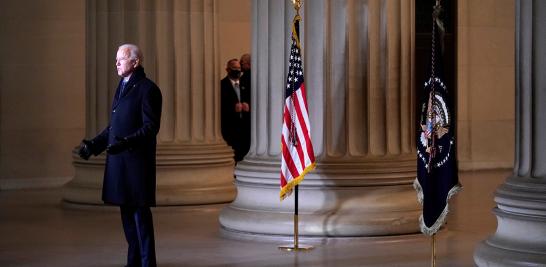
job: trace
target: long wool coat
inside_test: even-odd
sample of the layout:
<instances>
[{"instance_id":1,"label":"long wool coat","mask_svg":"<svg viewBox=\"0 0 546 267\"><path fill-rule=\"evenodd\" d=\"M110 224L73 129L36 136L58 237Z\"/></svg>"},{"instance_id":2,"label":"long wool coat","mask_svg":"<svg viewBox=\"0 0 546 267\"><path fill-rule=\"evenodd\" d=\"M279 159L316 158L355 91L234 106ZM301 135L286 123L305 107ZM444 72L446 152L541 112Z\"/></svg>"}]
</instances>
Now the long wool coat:
<instances>
[{"instance_id":1,"label":"long wool coat","mask_svg":"<svg viewBox=\"0 0 546 267\"><path fill-rule=\"evenodd\" d=\"M116 137L125 138L129 141L129 148L121 153L113 155L107 154L102 194L102 200L106 203L115 205L138 206L155 206L156 174L156 136L159 130L162 105L162 95L156 84L147 78L142 67L138 67L133 73L125 88L121 94L121 80L117 90L112 105L110 123L93 141L99 153L105 150L108 145L116 142Z\"/></svg>"},{"instance_id":2,"label":"long wool coat","mask_svg":"<svg viewBox=\"0 0 546 267\"><path fill-rule=\"evenodd\" d=\"M236 161L240 161L248 153L250 146L250 112L243 112L241 113L235 112L235 106L239 101L239 100L231 82L228 77L221 80L221 132L223 137L227 144L233 148ZM247 102L250 106L250 88L245 87L248 86L241 82L240 87L241 102ZM253 109L251 105L249 109Z\"/></svg>"}]
</instances>

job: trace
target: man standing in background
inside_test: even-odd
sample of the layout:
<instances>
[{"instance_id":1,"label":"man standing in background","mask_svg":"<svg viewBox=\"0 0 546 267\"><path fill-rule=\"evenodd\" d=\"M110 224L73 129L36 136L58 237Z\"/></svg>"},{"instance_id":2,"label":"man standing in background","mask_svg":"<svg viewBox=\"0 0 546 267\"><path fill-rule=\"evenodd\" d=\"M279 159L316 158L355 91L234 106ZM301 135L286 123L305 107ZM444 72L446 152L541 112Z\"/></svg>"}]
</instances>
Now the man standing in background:
<instances>
[{"instance_id":1,"label":"man standing in background","mask_svg":"<svg viewBox=\"0 0 546 267\"><path fill-rule=\"evenodd\" d=\"M240 79L241 80L241 84L246 88L250 90L251 86L251 58L250 54L246 53L241 56L240 61L242 75Z\"/></svg>"},{"instance_id":2,"label":"man standing in background","mask_svg":"<svg viewBox=\"0 0 546 267\"><path fill-rule=\"evenodd\" d=\"M227 74L225 78L221 80L221 127L222 135L228 145L230 145L234 151L234 158L236 162L241 161L248 152L250 147L250 90L241 80L241 66L238 59L230 59L226 65L226 70Z\"/></svg>"}]
</instances>

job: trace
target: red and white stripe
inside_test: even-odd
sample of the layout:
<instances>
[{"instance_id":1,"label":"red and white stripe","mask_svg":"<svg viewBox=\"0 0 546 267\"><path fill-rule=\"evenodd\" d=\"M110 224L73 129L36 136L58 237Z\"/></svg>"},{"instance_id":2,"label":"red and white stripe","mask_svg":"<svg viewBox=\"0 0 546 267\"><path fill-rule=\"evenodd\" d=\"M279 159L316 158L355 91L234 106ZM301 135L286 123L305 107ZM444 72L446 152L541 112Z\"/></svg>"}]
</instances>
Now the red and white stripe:
<instances>
[{"instance_id":1,"label":"red and white stripe","mask_svg":"<svg viewBox=\"0 0 546 267\"><path fill-rule=\"evenodd\" d=\"M283 115L282 137L281 142L282 146L281 175L281 190L280 197L283 199L290 194L294 186L300 183L306 173L314 168L315 160L313 148L310 136L310 127L304 83L302 83L299 89L285 99L285 105ZM290 140L290 131L292 123L295 130L296 145ZM295 99L291 98L295 95Z\"/></svg>"}]
</instances>

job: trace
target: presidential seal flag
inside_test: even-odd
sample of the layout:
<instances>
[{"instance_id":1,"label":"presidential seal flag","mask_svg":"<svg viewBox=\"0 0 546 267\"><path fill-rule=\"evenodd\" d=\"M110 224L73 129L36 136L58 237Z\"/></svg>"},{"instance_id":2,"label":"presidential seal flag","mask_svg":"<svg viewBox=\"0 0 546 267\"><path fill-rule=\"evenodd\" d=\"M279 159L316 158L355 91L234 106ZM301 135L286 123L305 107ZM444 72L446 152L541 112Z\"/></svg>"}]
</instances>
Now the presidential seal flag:
<instances>
[{"instance_id":1,"label":"presidential seal flag","mask_svg":"<svg viewBox=\"0 0 546 267\"><path fill-rule=\"evenodd\" d=\"M446 85L442 77L440 52L438 54L437 28L444 29L438 21L439 7L437 5L433 22L431 68L430 75L424 86L423 98L420 103L420 117L417 127L417 177L414 182L414 186L417 192L418 198L424 209L420 218L420 227L423 234L430 235L435 234L445 222L448 211L448 200L461 189L458 179L458 175L456 158L455 119L453 111L453 103Z\"/></svg>"},{"instance_id":2,"label":"presidential seal flag","mask_svg":"<svg viewBox=\"0 0 546 267\"><path fill-rule=\"evenodd\" d=\"M289 66L285 91L281 145L281 151L280 198L283 199L291 193L293 188L303 180L305 174L314 168L315 164L315 160L313 148L310 135L310 128L303 71L303 65L299 35L299 26L300 16L296 15L293 22Z\"/></svg>"}]
</instances>

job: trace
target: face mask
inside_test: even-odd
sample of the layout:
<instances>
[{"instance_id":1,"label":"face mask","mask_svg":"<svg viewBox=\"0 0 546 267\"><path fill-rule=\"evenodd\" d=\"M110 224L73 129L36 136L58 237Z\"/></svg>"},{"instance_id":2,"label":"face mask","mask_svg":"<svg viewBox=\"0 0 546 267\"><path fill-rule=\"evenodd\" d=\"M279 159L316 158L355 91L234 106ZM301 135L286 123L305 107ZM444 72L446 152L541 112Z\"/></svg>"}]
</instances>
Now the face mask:
<instances>
[{"instance_id":1,"label":"face mask","mask_svg":"<svg viewBox=\"0 0 546 267\"><path fill-rule=\"evenodd\" d=\"M238 79L240 77L241 71L239 70L234 70L232 69L228 72L228 76L233 79Z\"/></svg>"}]
</instances>

